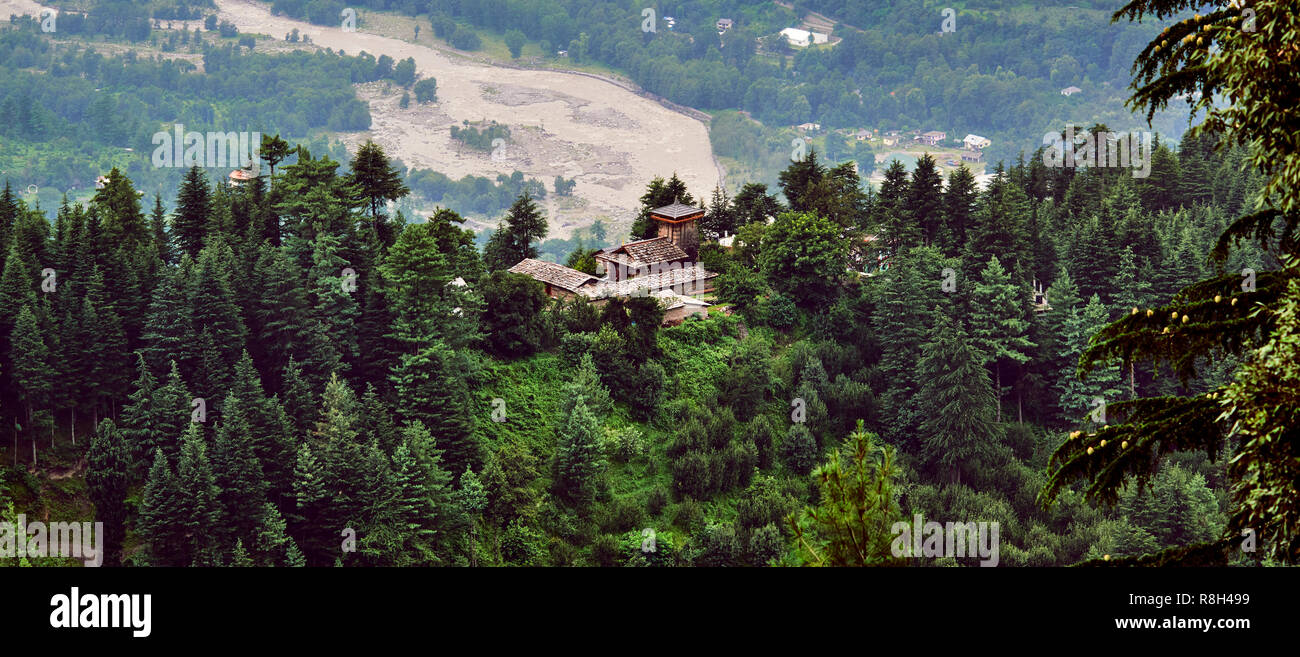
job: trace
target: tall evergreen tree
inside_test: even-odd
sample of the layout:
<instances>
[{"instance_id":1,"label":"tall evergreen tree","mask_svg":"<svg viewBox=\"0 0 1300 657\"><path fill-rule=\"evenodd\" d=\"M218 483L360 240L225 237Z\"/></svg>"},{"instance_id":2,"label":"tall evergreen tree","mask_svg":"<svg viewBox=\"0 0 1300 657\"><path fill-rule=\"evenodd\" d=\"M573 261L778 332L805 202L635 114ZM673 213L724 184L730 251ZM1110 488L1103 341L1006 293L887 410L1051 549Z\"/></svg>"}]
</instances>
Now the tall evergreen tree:
<instances>
[{"instance_id":1,"label":"tall evergreen tree","mask_svg":"<svg viewBox=\"0 0 1300 657\"><path fill-rule=\"evenodd\" d=\"M179 189L172 221L172 233L179 251L197 261L200 252L205 245L213 211L209 183L206 175L201 168L194 166L187 171Z\"/></svg>"},{"instance_id":2,"label":"tall evergreen tree","mask_svg":"<svg viewBox=\"0 0 1300 657\"><path fill-rule=\"evenodd\" d=\"M1001 422L1003 367L1011 366L1018 378L1021 366L1030 360L1031 351L1035 346L1028 338L1030 323L1025 315L1027 303L1023 288L1012 283L1010 273L1003 268L997 257L991 257L973 289L971 301L970 336L975 347L992 367L994 374L994 388L998 401L996 413L997 421Z\"/></svg>"},{"instance_id":3,"label":"tall evergreen tree","mask_svg":"<svg viewBox=\"0 0 1300 657\"><path fill-rule=\"evenodd\" d=\"M923 355L918 365L922 385L917 398L923 417L919 430L926 463L950 482L961 483L963 474L987 470L999 438L994 412L997 405L993 386L982 362L986 356L974 346L974 342L955 320L942 313L937 313L935 326L922 350Z\"/></svg>"},{"instance_id":4,"label":"tall evergreen tree","mask_svg":"<svg viewBox=\"0 0 1300 657\"><path fill-rule=\"evenodd\" d=\"M86 485L95 508L95 522L102 522L105 534L103 564L113 566L120 564L122 557L122 543L125 536L125 524L127 516L126 498L129 481L128 461L123 439L112 420L106 418L98 428L92 441L87 458Z\"/></svg>"}]
</instances>

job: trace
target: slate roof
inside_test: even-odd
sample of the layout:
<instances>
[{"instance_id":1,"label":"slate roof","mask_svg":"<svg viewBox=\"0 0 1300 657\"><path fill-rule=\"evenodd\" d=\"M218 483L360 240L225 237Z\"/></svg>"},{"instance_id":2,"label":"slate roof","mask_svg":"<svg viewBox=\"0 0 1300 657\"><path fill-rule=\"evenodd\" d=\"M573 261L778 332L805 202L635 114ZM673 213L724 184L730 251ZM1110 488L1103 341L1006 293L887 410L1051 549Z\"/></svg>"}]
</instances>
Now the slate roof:
<instances>
[{"instance_id":1,"label":"slate roof","mask_svg":"<svg viewBox=\"0 0 1300 657\"><path fill-rule=\"evenodd\" d=\"M636 267L664 262L689 259L689 255L667 237L659 237L626 243L616 248L608 249L597 255L602 259L630 267Z\"/></svg>"},{"instance_id":2,"label":"slate roof","mask_svg":"<svg viewBox=\"0 0 1300 657\"><path fill-rule=\"evenodd\" d=\"M697 265L682 268L673 268L617 282L609 281L600 281L592 286L584 287L580 293L595 298L618 296L623 297L636 295L643 296L667 289L688 294L707 289L707 281L719 275Z\"/></svg>"},{"instance_id":3,"label":"slate roof","mask_svg":"<svg viewBox=\"0 0 1300 657\"><path fill-rule=\"evenodd\" d=\"M572 292L577 292L580 288L588 283L599 280L597 277L557 264L534 259L525 259L508 270L509 272L529 275L535 279Z\"/></svg>"},{"instance_id":4,"label":"slate roof","mask_svg":"<svg viewBox=\"0 0 1300 657\"><path fill-rule=\"evenodd\" d=\"M705 211L700 208L680 203L674 203L669 205L651 210L651 214L673 219L679 219Z\"/></svg>"}]
</instances>

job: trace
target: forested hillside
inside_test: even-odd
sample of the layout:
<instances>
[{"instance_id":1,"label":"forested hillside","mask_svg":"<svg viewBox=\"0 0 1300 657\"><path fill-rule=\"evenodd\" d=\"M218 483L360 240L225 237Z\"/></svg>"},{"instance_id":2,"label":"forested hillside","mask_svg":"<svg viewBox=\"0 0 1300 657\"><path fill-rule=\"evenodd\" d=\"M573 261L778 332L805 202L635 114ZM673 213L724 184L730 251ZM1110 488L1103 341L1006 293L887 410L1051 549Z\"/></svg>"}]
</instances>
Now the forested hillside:
<instances>
[{"instance_id":1,"label":"forested hillside","mask_svg":"<svg viewBox=\"0 0 1300 657\"><path fill-rule=\"evenodd\" d=\"M0 519L95 520L108 530L106 565L203 566L978 566L983 556L902 555L891 546L896 521L996 523L1002 530L997 565L1143 564L1276 565L1298 561L1295 446L1300 424L1300 156L1294 138L1295 73L1289 56L1300 25L1287 4L1260 0L1257 31L1229 9L1185 18L1174 0L1136 0L1116 16L1178 18L1137 54L1131 111L1152 111L1195 92L1207 120L1174 144L1157 140L1146 177L1124 166L1056 166L1045 148L998 166L983 190L964 166L943 177L927 155L910 171L894 162L876 193L851 162L828 161L814 149L785 165L774 188L754 181L735 191L690 189L671 171L646 182L632 237L654 235L655 211L701 208L699 265L719 274L705 314L670 323L655 296L612 296L599 305L508 269L538 256L551 229L520 175L520 192L484 243L453 206L413 218L395 208L411 192L398 165L370 141L343 162L273 136L262 139L258 175L237 181L223 168L188 167L165 203L140 191L129 173L113 167L86 203L63 201L52 220L6 185L0 199L0 435ZM595 271L596 251L578 245L566 260L579 276ZM1085 132L1104 145L1110 129L1098 123ZM849 4L823 3L824 12L851 11Z\"/></svg>"},{"instance_id":2,"label":"forested hillside","mask_svg":"<svg viewBox=\"0 0 1300 657\"><path fill-rule=\"evenodd\" d=\"M709 225L731 225L743 243L731 251L706 248L705 263L723 274L719 299L737 311L658 330L660 311L652 298L609 303L599 314L585 304L549 302L532 279L499 271L534 250L480 255L452 209L411 224L385 216L383 200L406 193L378 147L364 149L341 176L336 162L301 151L270 178L232 189L192 168L176 196L176 214L147 213L127 176L115 171L90 204L60 207L55 226L7 192L4 197L4 405L15 436L5 455L7 495L31 516L52 508L61 493L50 473L83 471L96 518L120 528L125 562L140 564L641 564L643 529L657 533L654 562L703 565L797 563L810 559L785 519L823 498L808 476L861 422L896 452L897 517L973 517L1003 524L1003 564L1048 565L1106 555L1139 555L1217 537L1226 511L1223 464L1197 456L1174 460L1148 492L1127 494L1116 511L1097 510L1069 492L1051 512L1036 505L1047 459L1070 431L1087 427L1093 400L1208 390L1221 385L1237 360L1216 359L1203 375L1183 383L1141 367L1110 367L1080 382L1073 368L1091 335L1133 307L1156 307L1208 272L1202 258L1256 182L1237 174L1240 149L1215 155L1208 142L1188 139L1145 181L1116 170L1046 170L1038 159L1002 172L984 194L958 173L943 186L926 160L911 177L894 167L880 196L865 195L846 167L825 168L814 153L782 174L788 207L759 187L713 203ZM851 249L872 226L885 230L893 254L885 271L865 276ZM521 198L500 230L538 239L529 200ZM1248 249L1235 254L1229 268L1268 268L1267 255ZM1033 279L1046 281L1049 310L1034 313ZM645 202L656 207L674 185L654 180ZM353 528L358 551L340 553L340 536Z\"/></svg>"}]
</instances>

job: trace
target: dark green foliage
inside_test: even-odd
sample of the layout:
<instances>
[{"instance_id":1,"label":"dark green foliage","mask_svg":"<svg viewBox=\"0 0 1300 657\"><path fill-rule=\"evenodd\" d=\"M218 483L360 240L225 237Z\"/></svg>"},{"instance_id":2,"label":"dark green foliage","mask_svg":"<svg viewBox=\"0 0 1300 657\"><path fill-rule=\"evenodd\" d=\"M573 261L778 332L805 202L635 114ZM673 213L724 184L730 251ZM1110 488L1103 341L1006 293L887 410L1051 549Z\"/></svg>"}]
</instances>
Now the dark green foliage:
<instances>
[{"instance_id":1,"label":"dark green foliage","mask_svg":"<svg viewBox=\"0 0 1300 657\"><path fill-rule=\"evenodd\" d=\"M489 350L505 359L529 355L541 346L543 329L541 312L549 302L541 283L528 276L501 271L495 271L480 283L479 291L485 302L482 324Z\"/></svg>"},{"instance_id":2,"label":"dark green foliage","mask_svg":"<svg viewBox=\"0 0 1300 657\"><path fill-rule=\"evenodd\" d=\"M122 543L126 529L127 511L126 498L130 475L128 469L130 465L122 436L111 419L104 419L93 437L87 459L88 471L86 481L91 500L95 506L95 521L102 522L105 534L103 564L113 566L120 564L122 557Z\"/></svg>"}]
</instances>

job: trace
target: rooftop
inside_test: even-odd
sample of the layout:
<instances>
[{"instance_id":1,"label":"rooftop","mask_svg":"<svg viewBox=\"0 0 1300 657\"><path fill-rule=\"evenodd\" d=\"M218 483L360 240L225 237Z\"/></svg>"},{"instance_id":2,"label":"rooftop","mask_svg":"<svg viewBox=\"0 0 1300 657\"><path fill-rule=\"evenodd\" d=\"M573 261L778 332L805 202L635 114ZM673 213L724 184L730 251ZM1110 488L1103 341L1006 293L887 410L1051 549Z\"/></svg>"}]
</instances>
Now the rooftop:
<instances>
[{"instance_id":1,"label":"rooftop","mask_svg":"<svg viewBox=\"0 0 1300 657\"><path fill-rule=\"evenodd\" d=\"M651 210L651 214L666 217L672 219L678 219L704 212L702 208L695 207L677 202L675 203Z\"/></svg>"},{"instance_id":2,"label":"rooftop","mask_svg":"<svg viewBox=\"0 0 1300 657\"><path fill-rule=\"evenodd\" d=\"M607 281L599 281L596 285L583 288L582 293L594 298L613 296L628 296L639 295L644 296L661 290L670 289L677 293L694 291L703 288L703 282L719 275L697 265L687 267L666 269L659 272L617 282Z\"/></svg>"},{"instance_id":3,"label":"rooftop","mask_svg":"<svg viewBox=\"0 0 1300 657\"><path fill-rule=\"evenodd\" d=\"M599 280L595 276L557 264L534 259L526 259L507 270L512 273L525 274L545 283L573 292L577 292L579 288L591 282Z\"/></svg>"},{"instance_id":4,"label":"rooftop","mask_svg":"<svg viewBox=\"0 0 1300 657\"><path fill-rule=\"evenodd\" d=\"M690 256L667 237L657 237L628 243L617 247L603 250L599 255L600 258L632 267L686 259Z\"/></svg>"}]
</instances>

